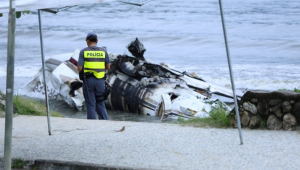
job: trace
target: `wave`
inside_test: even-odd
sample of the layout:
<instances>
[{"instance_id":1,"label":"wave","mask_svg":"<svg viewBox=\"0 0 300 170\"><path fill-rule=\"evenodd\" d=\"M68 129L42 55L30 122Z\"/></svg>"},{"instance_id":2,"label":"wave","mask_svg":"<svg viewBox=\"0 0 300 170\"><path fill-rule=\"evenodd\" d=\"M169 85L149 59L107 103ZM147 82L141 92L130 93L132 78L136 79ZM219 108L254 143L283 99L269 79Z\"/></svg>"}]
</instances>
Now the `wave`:
<instances>
[{"instance_id":1,"label":"wave","mask_svg":"<svg viewBox=\"0 0 300 170\"><path fill-rule=\"evenodd\" d=\"M38 66L15 66L14 71L14 77L15 77L19 78L17 77L29 78L33 77L36 73L37 74L41 67L41 66L36 65ZM0 77L6 77L7 73L7 68L6 66L2 66L1 68L0 66Z\"/></svg>"}]
</instances>

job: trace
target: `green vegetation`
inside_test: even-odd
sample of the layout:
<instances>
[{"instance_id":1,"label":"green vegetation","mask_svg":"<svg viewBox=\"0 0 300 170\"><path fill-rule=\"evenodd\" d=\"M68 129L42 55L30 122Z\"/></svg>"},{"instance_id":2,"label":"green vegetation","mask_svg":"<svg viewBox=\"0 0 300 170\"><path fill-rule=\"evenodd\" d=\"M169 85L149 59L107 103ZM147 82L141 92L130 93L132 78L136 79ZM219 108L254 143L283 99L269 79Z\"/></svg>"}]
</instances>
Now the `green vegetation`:
<instances>
[{"instance_id":1,"label":"green vegetation","mask_svg":"<svg viewBox=\"0 0 300 170\"><path fill-rule=\"evenodd\" d=\"M25 14L29 14L31 12L28 10L24 10L26 11L20 11L16 12L16 18L20 18L22 13L24 16Z\"/></svg>"},{"instance_id":2,"label":"green vegetation","mask_svg":"<svg viewBox=\"0 0 300 170\"><path fill-rule=\"evenodd\" d=\"M31 169L34 170L38 170L39 168L40 167L35 166Z\"/></svg>"},{"instance_id":3,"label":"green vegetation","mask_svg":"<svg viewBox=\"0 0 300 170\"><path fill-rule=\"evenodd\" d=\"M12 168L16 168L19 169L24 168L25 165L26 167L27 162L22 160L19 158L17 160L13 160L12 163Z\"/></svg>"},{"instance_id":4,"label":"green vegetation","mask_svg":"<svg viewBox=\"0 0 300 170\"><path fill-rule=\"evenodd\" d=\"M25 15L25 14L29 14L31 12L28 10L24 10L26 11L17 11L16 14L16 18L20 18L22 14ZM3 17L3 13L0 13L0 17Z\"/></svg>"},{"instance_id":5,"label":"green vegetation","mask_svg":"<svg viewBox=\"0 0 300 170\"><path fill-rule=\"evenodd\" d=\"M18 114L21 115L43 116L44 116L48 115L47 114L46 106L40 101L40 102L35 101L25 98L19 97L21 96L16 95L13 100L14 106L13 112ZM5 106L4 104L0 104L0 117L5 117ZM54 117L65 117L60 113L55 111L51 111L50 109L50 115ZM0 90L0 98L1 100L5 100L5 94L3 94Z\"/></svg>"},{"instance_id":6,"label":"green vegetation","mask_svg":"<svg viewBox=\"0 0 300 170\"><path fill-rule=\"evenodd\" d=\"M267 120L266 119L260 118L259 123L259 128L265 129L267 126L267 122L266 124Z\"/></svg>"},{"instance_id":7,"label":"green vegetation","mask_svg":"<svg viewBox=\"0 0 300 170\"><path fill-rule=\"evenodd\" d=\"M294 92L296 92L300 93L300 89L299 89L295 87L294 90ZM289 89L278 89L278 91L287 91Z\"/></svg>"},{"instance_id":8,"label":"green vegetation","mask_svg":"<svg viewBox=\"0 0 300 170\"><path fill-rule=\"evenodd\" d=\"M12 161L12 165L11 168L16 169L28 169L28 168L32 170L39 170L40 168L38 166L34 165L31 164L30 166L30 161L25 161L20 158L17 159L13 159Z\"/></svg>"},{"instance_id":9,"label":"green vegetation","mask_svg":"<svg viewBox=\"0 0 300 170\"><path fill-rule=\"evenodd\" d=\"M213 108L209 113L210 117L204 118L194 118L186 120L180 117L179 117L177 122L176 123L183 125L191 126L196 127L205 127L207 126L219 128L226 128L231 126L231 116L230 118L229 112L222 108Z\"/></svg>"},{"instance_id":10,"label":"green vegetation","mask_svg":"<svg viewBox=\"0 0 300 170\"><path fill-rule=\"evenodd\" d=\"M13 103L14 101L14 106L17 108L19 116L20 115L26 115L41 116L45 116L47 115L46 111L46 107L40 103L35 101L30 100L25 98L21 98L20 96L14 96ZM59 112L51 111L50 110L50 115L54 117L63 117Z\"/></svg>"}]
</instances>

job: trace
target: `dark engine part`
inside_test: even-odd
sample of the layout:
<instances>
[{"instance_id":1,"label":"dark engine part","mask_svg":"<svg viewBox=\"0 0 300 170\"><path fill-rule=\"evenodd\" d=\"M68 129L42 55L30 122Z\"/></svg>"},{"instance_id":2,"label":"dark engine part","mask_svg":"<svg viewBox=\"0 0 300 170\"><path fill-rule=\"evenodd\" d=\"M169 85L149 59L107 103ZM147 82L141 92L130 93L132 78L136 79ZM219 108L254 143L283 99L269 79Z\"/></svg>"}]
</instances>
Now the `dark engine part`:
<instances>
[{"instance_id":1,"label":"dark engine part","mask_svg":"<svg viewBox=\"0 0 300 170\"><path fill-rule=\"evenodd\" d=\"M75 90L77 90L82 87L83 83L79 81L73 81L70 85L70 90L69 95L73 97L75 96Z\"/></svg>"},{"instance_id":2,"label":"dark engine part","mask_svg":"<svg viewBox=\"0 0 300 170\"><path fill-rule=\"evenodd\" d=\"M138 39L137 37L136 40L131 42L127 47L127 48L130 52L131 54L137 58L144 60L145 60L144 56L143 55L146 50L144 47L144 46Z\"/></svg>"}]
</instances>

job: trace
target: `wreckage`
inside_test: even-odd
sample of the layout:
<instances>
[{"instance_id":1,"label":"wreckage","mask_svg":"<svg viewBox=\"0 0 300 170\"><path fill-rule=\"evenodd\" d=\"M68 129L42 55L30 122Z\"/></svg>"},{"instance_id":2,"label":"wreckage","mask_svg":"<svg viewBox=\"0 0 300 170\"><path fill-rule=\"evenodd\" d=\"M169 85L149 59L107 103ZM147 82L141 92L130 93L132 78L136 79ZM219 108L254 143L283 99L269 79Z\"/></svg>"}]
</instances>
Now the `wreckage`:
<instances>
[{"instance_id":1,"label":"wreckage","mask_svg":"<svg viewBox=\"0 0 300 170\"><path fill-rule=\"evenodd\" d=\"M232 92L225 88L208 83L194 74L190 74L169 68L166 64L157 64L146 60L144 56L145 49L142 43L137 39L130 43L127 48L131 52L133 56L115 54L109 53L111 68L106 75L106 82L108 87L111 91L105 102L107 109L118 110L126 112L154 116L158 116L162 119L171 118L176 118L179 116L188 118L193 117L208 117L211 109L215 107L222 107L226 109L231 109L220 100L211 98L212 94L233 98ZM82 81L78 79L77 62L76 58L79 56L79 50L75 50L73 54L64 54L53 56L47 59L45 63L46 67L46 75L48 94L48 99L58 100L62 100L78 110L85 110L84 99L82 92ZM33 77L33 79L18 90L17 94L37 98L44 98L44 89L42 69Z\"/></svg>"}]
</instances>

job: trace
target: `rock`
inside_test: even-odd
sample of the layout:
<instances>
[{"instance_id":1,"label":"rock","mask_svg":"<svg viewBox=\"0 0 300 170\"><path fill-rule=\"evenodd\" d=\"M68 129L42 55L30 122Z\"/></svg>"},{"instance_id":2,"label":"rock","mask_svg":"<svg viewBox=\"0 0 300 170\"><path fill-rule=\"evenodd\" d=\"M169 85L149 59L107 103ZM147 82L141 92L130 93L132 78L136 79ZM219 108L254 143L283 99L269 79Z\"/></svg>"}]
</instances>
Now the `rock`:
<instances>
[{"instance_id":1,"label":"rock","mask_svg":"<svg viewBox=\"0 0 300 170\"><path fill-rule=\"evenodd\" d=\"M293 90L275 91L255 90L247 91L242 97L239 102L239 111L241 119L241 125L245 126L248 124L248 128L255 128L259 126L263 126L265 123L268 129L276 130L284 128L284 129L289 130L294 128L300 124L300 93L294 92ZM265 119L267 121L261 121ZM259 115L260 117L255 116Z\"/></svg>"},{"instance_id":2,"label":"rock","mask_svg":"<svg viewBox=\"0 0 300 170\"><path fill-rule=\"evenodd\" d=\"M277 117L282 118L283 117L282 108L281 110L281 105L277 105L275 106L271 108L270 107L270 112L275 114Z\"/></svg>"},{"instance_id":3,"label":"rock","mask_svg":"<svg viewBox=\"0 0 300 170\"><path fill-rule=\"evenodd\" d=\"M276 116L272 114L272 115L269 116L267 120L267 128L271 130L280 130L282 128L283 124L281 120Z\"/></svg>"},{"instance_id":4,"label":"rock","mask_svg":"<svg viewBox=\"0 0 300 170\"><path fill-rule=\"evenodd\" d=\"M257 109L255 105L249 102L244 102L243 104L243 108L253 114L257 114Z\"/></svg>"},{"instance_id":5,"label":"rock","mask_svg":"<svg viewBox=\"0 0 300 170\"><path fill-rule=\"evenodd\" d=\"M242 100L245 101L250 101L252 97L253 98L257 98L260 102L260 100L273 99L279 99L283 101L298 100L299 100L300 96L300 93L292 91L292 90L279 91L275 91L257 90L250 90L252 91L248 91L243 95Z\"/></svg>"},{"instance_id":6,"label":"rock","mask_svg":"<svg viewBox=\"0 0 300 170\"><path fill-rule=\"evenodd\" d=\"M235 112L235 108L233 108L230 112L231 116L233 117L236 113Z\"/></svg>"},{"instance_id":7,"label":"rock","mask_svg":"<svg viewBox=\"0 0 300 170\"><path fill-rule=\"evenodd\" d=\"M292 114L288 113L289 114L285 114L283 117L283 129L286 130L294 130L292 129L296 126L297 122L296 119Z\"/></svg>"},{"instance_id":8,"label":"rock","mask_svg":"<svg viewBox=\"0 0 300 170\"><path fill-rule=\"evenodd\" d=\"M280 104L281 102L281 100L279 99L271 99L269 102L269 103L270 106L274 106Z\"/></svg>"},{"instance_id":9,"label":"rock","mask_svg":"<svg viewBox=\"0 0 300 170\"><path fill-rule=\"evenodd\" d=\"M242 116L244 111L239 111L239 115ZM234 112L234 114L235 114L235 113Z\"/></svg>"},{"instance_id":10,"label":"rock","mask_svg":"<svg viewBox=\"0 0 300 170\"><path fill-rule=\"evenodd\" d=\"M247 127L249 123L250 119L249 115L247 111L244 111L241 117L241 124L245 127Z\"/></svg>"},{"instance_id":11,"label":"rock","mask_svg":"<svg viewBox=\"0 0 300 170\"><path fill-rule=\"evenodd\" d=\"M253 115L250 120L249 127L250 128L252 129L257 128L261 125L260 124L261 117L257 114L258 115Z\"/></svg>"},{"instance_id":12,"label":"rock","mask_svg":"<svg viewBox=\"0 0 300 170\"><path fill-rule=\"evenodd\" d=\"M243 110L245 109L241 106L243 105L240 105L239 110L241 112L245 111Z\"/></svg>"},{"instance_id":13,"label":"rock","mask_svg":"<svg viewBox=\"0 0 300 170\"><path fill-rule=\"evenodd\" d=\"M258 99L256 98L252 98L250 101L253 103L258 103Z\"/></svg>"},{"instance_id":14,"label":"rock","mask_svg":"<svg viewBox=\"0 0 300 170\"><path fill-rule=\"evenodd\" d=\"M237 128L238 126L237 125L237 121L236 114L232 114L231 123L232 127Z\"/></svg>"},{"instance_id":15,"label":"rock","mask_svg":"<svg viewBox=\"0 0 300 170\"><path fill-rule=\"evenodd\" d=\"M292 109L292 107L289 101L286 101L281 104L283 114L284 113L285 114L286 113L290 113Z\"/></svg>"},{"instance_id":16,"label":"rock","mask_svg":"<svg viewBox=\"0 0 300 170\"><path fill-rule=\"evenodd\" d=\"M294 106L293 110L293 114L298 122L300 123L300 101L297 101Z\"/></svg>"},{"instance_id":17,"label":"rock","mask_svg":"<svg viewBox=\"0 0 300 170\"><path fill-rule=\"evenodd\" d=\"M267 102L259 102L257 106L257 111L259 115L266 118L269 114L269 106Z\"/></svg>"},{"instance_id":18,"label":"rock","mask_svg":"<svg viewBox=\"0 0 300 170\"><path fill-rule=\"evenodd\" d=\"M292 105L296 102L293 100L291 100L290 103Z\"/></svg>"}]
</instances>

